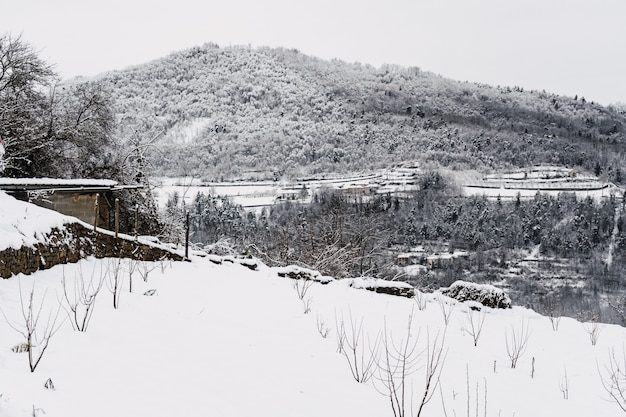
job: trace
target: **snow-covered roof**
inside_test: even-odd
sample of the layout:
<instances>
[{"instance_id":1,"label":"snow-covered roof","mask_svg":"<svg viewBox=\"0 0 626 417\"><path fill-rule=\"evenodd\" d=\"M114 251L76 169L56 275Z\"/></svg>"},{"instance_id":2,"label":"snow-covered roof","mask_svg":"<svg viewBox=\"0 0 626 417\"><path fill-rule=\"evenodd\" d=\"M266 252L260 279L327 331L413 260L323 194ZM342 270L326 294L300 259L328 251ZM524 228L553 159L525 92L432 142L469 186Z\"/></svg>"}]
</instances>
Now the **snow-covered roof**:
<instances>
[{"instance_id":1,"label":"snow-covered roof","mask_svg":"<svg viewBox=\"0 0 626 417\"><path fill-rule=\"evenodd\" d=\"M0 178L0 185L25 185L48 186L106 186L110 187L119 184L115 181L102 179L68 179L46 178Z\"/></svg>"},{"instance_id":2,"label":"snow-covered roof","mask_svg":"<svg viewBox=\"0 0 626 417\"><path fill-rule=\"evenodd\" d=\"M427 260L446 259L452 259L460 257L465 257L469 256L469 252L462 250L457 250L452 253L448 253L436 254L431 255L426 258Z\"/></svg>"},{"instance_id":3,"label":"snow-covered roof","mask_svg":"<svg viewBox=\"0 0 626 417\"><path fill-rule=\"evenodd\" d=\"M0 178L0 189L7 191L49 190L83 191L92 190L114 190L128 188L141 188L141 186L135 185L121 185L116 181L104 179L69 179L47 178Z\"/></svg>"}]
</instances>

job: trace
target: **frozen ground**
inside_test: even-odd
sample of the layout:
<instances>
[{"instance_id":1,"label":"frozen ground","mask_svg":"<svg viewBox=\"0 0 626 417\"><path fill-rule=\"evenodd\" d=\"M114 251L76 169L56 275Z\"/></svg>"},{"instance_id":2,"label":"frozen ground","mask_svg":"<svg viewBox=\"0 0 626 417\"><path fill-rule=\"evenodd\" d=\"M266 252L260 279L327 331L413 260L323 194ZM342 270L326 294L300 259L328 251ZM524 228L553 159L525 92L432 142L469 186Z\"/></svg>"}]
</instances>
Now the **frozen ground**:
<instances>
[{"instance_id":1,"label":"frozen ground","mask_svg":"<svg viewBox=\"0 0 626 417\"><path fill-rule=\"evenodd\" d=\"M617 416L622 412L602 388L601 377L612 348L621 356L626 330L618 326L597 325L597 343L593 346L588 332L595 327L563 317L556 332L548 318L522 308L473 312L469 307L437 294L421 295L417 301L348 287L349 280L294 286L295 281L279 277L276 270L260 264L255 272L231 258L193 256L192 262L137 264L130 261L86 259L78 264L60 266L28 276L17 275L0 283L0 417L199 416L394 416L388 399L378 391L385 391L378 372L366 383L355 382L347 358L338 352L338 336L343 328L349 342L360 333L356 356L367 361L379 340L387 340L390 347L409 337L418 344L411 357L415 372L407 378L406 404L417 406L424 392L426 348L444 340L445 359L440 380L421 416L435 417L455 416L566 416L570 417ZM35 372L29 372L27 352L16 353L11 350L25 341L16 329L23 329L30 291L34 290L34 311L41 309L37 336L40 340L49 318L61 307L55 332ZM63 293L63 276L71 299L79 283L103 282L87 332L73 331ZM507 350L524 328L529 340L514 370ZM117 267L122 284L118 309L113 309L112 280ZM471 333L470 314L475 324L484 317L484 325L476 347ZM40 215L36 228L50 227ZM50 378L55 389L43 387ZM37 342L32 352L37 353L43 344ZM51 224L59 220L49 211ZM133 292L128 289L132 269ZM149 271L146 282L140 276ZM154 289L152 297L143 294ZM382 358L382 347L375 356Z\"/></svg>"}]
</instances>

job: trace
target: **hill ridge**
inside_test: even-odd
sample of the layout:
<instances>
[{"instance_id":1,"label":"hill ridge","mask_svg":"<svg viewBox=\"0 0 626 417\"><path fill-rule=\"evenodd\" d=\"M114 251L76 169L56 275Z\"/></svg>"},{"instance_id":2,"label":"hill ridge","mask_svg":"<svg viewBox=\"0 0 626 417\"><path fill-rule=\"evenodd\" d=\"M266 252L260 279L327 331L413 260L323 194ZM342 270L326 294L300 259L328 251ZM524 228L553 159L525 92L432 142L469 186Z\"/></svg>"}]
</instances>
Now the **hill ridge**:
<instances>
[{"instance_id":1,"label":"hill ridge","mask_svg":"<svg viewBox=\"0 0 626 417\"><path fill-rule=\"evenodd\" d=\"M137 131L148 131L141 140L148 141L161 132L157 148L170 158L158 158L154 168L158 175L182 175L191 173L215 180L240 178L267 179L332 172L349 172L385 167L400 160L412 159L454 167L486 168L517 167L543 163L578 166L591 170L599 163L613 180L623 161L618 148L623 146L626 117L623 110L587 102L584 98L559 96L542 91L527 91L520 87L494 87L483 84L455 81L412 67L384 65L379 68L336 60L327 61L284 48L219 47L214 44L205 44L130 68L103 74L100 79L108 88L116 102L115 109L120 125L120 136L129 140Z\"/></svg>"}]
</instances>

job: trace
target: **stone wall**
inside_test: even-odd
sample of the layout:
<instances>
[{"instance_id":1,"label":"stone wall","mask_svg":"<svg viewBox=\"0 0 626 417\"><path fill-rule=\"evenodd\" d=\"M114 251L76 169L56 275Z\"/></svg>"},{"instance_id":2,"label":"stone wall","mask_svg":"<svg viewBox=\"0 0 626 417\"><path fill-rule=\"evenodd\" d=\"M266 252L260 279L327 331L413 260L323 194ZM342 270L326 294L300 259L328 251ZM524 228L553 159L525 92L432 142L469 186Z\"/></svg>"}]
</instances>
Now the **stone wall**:
<instances>
[{"instance_id":1,"label":"stone wall","mask_svg":"<svg viewBox=\"0 0 626 417\"><path fill-rule=\"evenodd\" d=\"M164 259L169 259L178 261L183 260L182 256L161 248L122 238L116 238L111 235L95 232L78 223L67 224L62 230L54 229L46 238L46 242L37 244L33 247L24 246L19 249L10 248L0 252L0 278L7 278L19 273L29 274L42 269L47 269L59 264L72 263L88 256L94 256L98 258L109 257L118 257L152 261Z\"/></svg>"}]
</instances>

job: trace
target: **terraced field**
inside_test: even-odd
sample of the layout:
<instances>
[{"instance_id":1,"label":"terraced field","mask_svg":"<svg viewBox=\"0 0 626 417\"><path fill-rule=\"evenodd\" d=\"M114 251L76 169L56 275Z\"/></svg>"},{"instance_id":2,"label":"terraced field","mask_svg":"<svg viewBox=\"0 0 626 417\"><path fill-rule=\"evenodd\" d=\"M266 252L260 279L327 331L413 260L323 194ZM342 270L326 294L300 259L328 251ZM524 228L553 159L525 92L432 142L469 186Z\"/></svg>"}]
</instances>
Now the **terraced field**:
<instances>
[{"instance_id":1,"label":"terraced field","mask_svg":"<svg viewBox=\"0 0 626 417\"><path fill-rule=\"evenodd\" d=\"M481 176L474 173L464 176L460 174L455 176L464 195L483 195L489 198L513 199L519 195L522 198L532 198L538 192L556 196L560 193L574 193L580 198L592 197L595 201L612 196L619 198L623 197L624 190L611 183L604 181L593 175L562 167L550 166L535 166L506 172L496 173Z\"/></svg>"}]
</instances>

